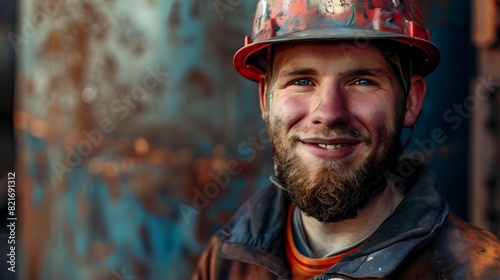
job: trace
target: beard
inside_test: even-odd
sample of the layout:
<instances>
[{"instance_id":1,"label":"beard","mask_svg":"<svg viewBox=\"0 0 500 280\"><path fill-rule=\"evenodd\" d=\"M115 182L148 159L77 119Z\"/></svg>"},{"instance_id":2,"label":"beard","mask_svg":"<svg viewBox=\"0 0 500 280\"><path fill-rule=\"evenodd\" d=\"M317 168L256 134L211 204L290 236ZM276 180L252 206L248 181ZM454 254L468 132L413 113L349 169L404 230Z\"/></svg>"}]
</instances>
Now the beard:
<instances>
[{"instance_id":1,"label":"beard","mask_svg":"<svg viewBox=\"0 0 500 280\"><path fill-rule=\"evenodd\" d=\"M391 129L381 125L377 129L380 143L375 150L381 153L372 152L363 162L356 165L348 159L329 161L319 159L312 164L305 164L294 152L294 148L299 142L299 136L292 136L288 137L279 120L275 118L272 124L267 116L266 124L270 138L270 143L278 177L284 182L287 195L293 204L299 208L303 213L321 222L335 223L355 218L359 210L363 209L383 193L387 186L385 174L396 166L400 154L402 150L400 140L402 125L402 119L400 115L396 120L395 128ZM308 131L308 134L326 137L353 137L353 128L345 126L336 128ZM368 147L374 142L365 132L358 135Z\"/></svg>"}]
</instances>

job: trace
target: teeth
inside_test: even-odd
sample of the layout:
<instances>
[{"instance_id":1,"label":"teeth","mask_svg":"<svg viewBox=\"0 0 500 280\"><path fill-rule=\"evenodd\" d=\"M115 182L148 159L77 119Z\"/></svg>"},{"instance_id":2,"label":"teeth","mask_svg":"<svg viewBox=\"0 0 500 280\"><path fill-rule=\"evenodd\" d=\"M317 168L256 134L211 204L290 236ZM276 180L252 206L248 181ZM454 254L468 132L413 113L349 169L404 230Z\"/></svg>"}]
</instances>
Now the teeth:
<instances>
[{"instance_id":1,"label":"teeth","mask_svg":"<svg viewBox=\"0 0 500 280\"><path fill-rule=\"evenodd\" d=\"M346 146L346 144L340 144L332 145L318 144L318 146L329 150L338 149L342 147Z\"/></svg>"}]
</instances>

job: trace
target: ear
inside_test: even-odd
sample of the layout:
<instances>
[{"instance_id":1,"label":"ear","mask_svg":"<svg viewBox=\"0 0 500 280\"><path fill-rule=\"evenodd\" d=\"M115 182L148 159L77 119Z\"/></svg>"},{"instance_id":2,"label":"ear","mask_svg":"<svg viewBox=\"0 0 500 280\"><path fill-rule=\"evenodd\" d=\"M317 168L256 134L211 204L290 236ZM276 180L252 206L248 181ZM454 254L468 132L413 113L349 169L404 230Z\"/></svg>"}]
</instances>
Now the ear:
<instances>
[{"instance_id":1,"label":"ear","mask_svg":"<svg viewBox=\"0 0 500 280\"><path fill-rule=\"evenodd\" d=\"M260 79L259 80L259 94L260 106L263 120L264 119L265 119L267 115L269 103L268 105L268 98L267 94L268 94L267 90L268 84L265 75L261 75Z\"/></svg>"},{"instance_id":2,"label":"ear","mask_svg":"<svg viewBox=\"0 0 500 280\"><path fill-rule=\"evenodd\" d=\"M426 93L426 83L423 77L418 75L414 75L411 80L411 85L409 94L407 99L406 106L406 110L404 120L404 127L412 127L415 123L420 113L422 106Z\"/></svg>"}]
</instances>

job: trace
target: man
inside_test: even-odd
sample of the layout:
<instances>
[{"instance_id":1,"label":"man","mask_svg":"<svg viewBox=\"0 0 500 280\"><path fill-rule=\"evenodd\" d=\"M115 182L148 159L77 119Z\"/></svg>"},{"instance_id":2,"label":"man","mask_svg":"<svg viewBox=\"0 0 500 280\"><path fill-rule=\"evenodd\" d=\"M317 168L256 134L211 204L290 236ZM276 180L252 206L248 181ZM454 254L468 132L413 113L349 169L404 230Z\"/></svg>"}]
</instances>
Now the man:
<instances>
[{"instance_id":1,"label":"man","mask_svg":"<svg viewBox=\"0 0 500 280\"><path fill-rule=\"evenodd\" d=\"M426 91L424 76L433 71L439 62L439 51L429 40L428 31L423 28L417 1L382 0L363 1L335 0L261 0L257 8L253 34L236 54L234 60L235 67L244 77L259 82L260 105L270 138L277 173L270 178L273 184L248 200L224 228L215 234L199 261L192 279L363 279L370 278L393 279L500 279L500 241L493 235L466 223L448 211L448 206L435 189L435 177L423 164L400 158L403 148L400 142L402 127L413 128L418 118Z\"/></svg>"}]
</instances>

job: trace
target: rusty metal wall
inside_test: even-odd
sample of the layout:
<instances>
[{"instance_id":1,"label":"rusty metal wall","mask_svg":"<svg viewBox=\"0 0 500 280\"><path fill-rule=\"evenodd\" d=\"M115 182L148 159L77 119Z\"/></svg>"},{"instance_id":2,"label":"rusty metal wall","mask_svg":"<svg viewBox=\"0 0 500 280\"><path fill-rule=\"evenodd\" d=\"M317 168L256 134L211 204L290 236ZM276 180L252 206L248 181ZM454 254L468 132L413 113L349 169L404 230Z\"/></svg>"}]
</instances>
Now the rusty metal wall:
<instances>
[{"instance_id":1,"label":"rusty metal wall","mask_svg":"<svg viewBox=\"0 0 500 280\"><path fill-rule=\"evenodd\" d=\"M477 75L470 89L470 97L475 103L475 107L472 113L472 124L471 137L472 141L471 166L471 192L470 200L472 205L471 218L474 223L500 236L500 115L500 2L495 0L473 0L472 5L472 26L471 39L477 48L478 63L476 67Z\"/></svg>"},{"instance_id":2,"label":"rusty metal wall","mask_svg":"<svg viewBox=\"0 0 500 280\"><path fill-rule=\"evenodd\" d=\"M51 0L22 0L20 4L18 31L9 38L19 57L18 86L14 119L20 148L18 152L17 181L22 244L22 261L18 262L20 279L186 279L208 238L236 209L239 204L255 190L265 185L272 166L265 145L267 139L259 112L256 86L237 76L230 63L233 54L249 31L255 1L150 0L145 1Z\"/></svg>"}]
</instances>

